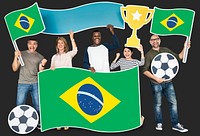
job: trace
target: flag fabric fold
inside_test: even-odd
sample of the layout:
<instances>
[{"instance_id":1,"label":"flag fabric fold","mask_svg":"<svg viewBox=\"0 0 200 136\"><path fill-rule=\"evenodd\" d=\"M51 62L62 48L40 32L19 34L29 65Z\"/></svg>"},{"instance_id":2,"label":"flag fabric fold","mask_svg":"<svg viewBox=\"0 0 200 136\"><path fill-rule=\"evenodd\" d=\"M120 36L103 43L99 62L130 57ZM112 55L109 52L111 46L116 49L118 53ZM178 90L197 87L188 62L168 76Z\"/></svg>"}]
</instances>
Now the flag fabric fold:
<instances>
[{"instance_id":1,"label":"flag fabric fold","mask_svg":"<svg viewBox=\"0 0 200 136\"><path fill-rule=\"evenodd\" d=\"M193 25L194 17L195 13L193 10L184 8L165 9L154 7L154 13L151 24L150 32L155 34L164 35L178 35L191 36L191 33Z\"/></svg>"},{"instance_id":2,"label":"flag fabric fold","mask_svg":"<svg viewBox=\"0 0 200 136\"><path fill-rule=\"evenodd\" d=\"M128 70L116 72L104 73L93 73L89 71L78 68L58 68L54 70L46 70L39 73L39 84L40 106L41 131L45 131L54 128L64 126L79 128L100 132L105 132L109 133L118 132L122 132L130 130L137 128L141 125L140 119L141 115L140 110L140 95L139 76L138 67Z\"/></svg>"}]
</instances>

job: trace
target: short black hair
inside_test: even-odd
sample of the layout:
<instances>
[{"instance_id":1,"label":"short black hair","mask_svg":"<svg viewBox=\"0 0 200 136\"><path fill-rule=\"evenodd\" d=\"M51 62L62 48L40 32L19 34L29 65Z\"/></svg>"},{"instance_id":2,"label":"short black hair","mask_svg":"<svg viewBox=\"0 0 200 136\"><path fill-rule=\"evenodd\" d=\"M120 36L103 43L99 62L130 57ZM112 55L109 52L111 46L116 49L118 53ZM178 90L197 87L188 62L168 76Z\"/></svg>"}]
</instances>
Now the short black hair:
<instances>
[{"instance_id":1,"label":"short black hair","mask_svg":"<svg viewBox=\"0 0 200 136\"><path fill-rule=\"evenodd\" d=\"M28 41L37 41L37 40L33 38L29 38L31 39L28 39Z\"/></svg>"},{"instance_id":2,"label":"short black hair","mask_svg":"<svg viewBox=\"0 0 200 136\"><path fill-rule=\"evenodd\" d=\"M101 32L98 30L94 30L93 33L97 32Z\"/></svg>"},{"instance_id":3,"label":"short black hair","mask_svg":"<svg viewBox=\"0 0 200 136\"><path fill-rule=\"evenodd\" d=\"M131 47L125 47L127 46L123 47L123 52L125 48L129 48L127 49L131 50L131 52L133 52L133 48Z\"/></svg>"}]
</instances>

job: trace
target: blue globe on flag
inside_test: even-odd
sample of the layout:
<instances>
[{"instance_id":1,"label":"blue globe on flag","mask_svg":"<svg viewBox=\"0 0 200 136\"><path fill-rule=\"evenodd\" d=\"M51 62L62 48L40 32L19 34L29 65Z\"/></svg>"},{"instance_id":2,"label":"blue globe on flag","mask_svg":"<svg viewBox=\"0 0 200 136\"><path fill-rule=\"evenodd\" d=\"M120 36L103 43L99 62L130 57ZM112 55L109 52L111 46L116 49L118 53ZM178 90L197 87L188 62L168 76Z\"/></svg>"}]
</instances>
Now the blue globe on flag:
<instances>
[{"instance_id":1,"label":"blue globe on flag","mask_svg":"<svg viewBox=\"0 0 200 136\"><path fill-rule=\"evenodd\" d=\"M167 26L170 28L176 27L178 20L175 16L170 17L167 21Z\"/></svg>"},{"instance_id":2,"label":"blue globe on flag","mask_svg":"<svg viewBox=\"0 0 200 136\"><path fill-rule=\"evenodd\" d=\"M102 110L103 106L103 97L99 89L95 86L91 84L85 84L83 85L79 88L79 90L77 96L78 103L83 112L84 112L89 115L96 115Z\"/></svg>"}]
</instances>

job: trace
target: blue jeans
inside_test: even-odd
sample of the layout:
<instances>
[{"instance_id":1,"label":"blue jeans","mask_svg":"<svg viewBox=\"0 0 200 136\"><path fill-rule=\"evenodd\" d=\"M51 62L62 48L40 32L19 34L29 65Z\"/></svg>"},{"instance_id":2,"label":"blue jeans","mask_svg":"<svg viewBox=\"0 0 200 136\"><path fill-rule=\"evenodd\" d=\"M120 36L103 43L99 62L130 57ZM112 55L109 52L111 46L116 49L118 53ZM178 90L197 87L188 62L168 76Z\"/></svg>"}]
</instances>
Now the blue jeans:
<instances>
[{"instance_id":1,"label":"blue jeans","mask_svg":"<svg viewBox=\"0 0 200 136\"><path fill-rule=\"evenodd\" d=\"M26 103L27 97L27 96L30 90L31 99L32 97L33 108L35 108L39 115L39 100L38 87L38 83L34 83L32 84L18 84L17 96L16 103L17 107L18 105L22 105Z\"/></svg>"},{"instance_id":2,"label":"blue jeans","mask_svg":"<svg viewBox=\"0 0 200 136\"><path fill-rule=\"evenodd\" d=\"M153 106L155 117L156 123L162 123L162 113L161 109L162 101L162 95L164 95L166 97L169 107L171 122L173 127L179 122L178 118L177 103L176 96L173 84L172 82L168 82L159 84L156 84L151 82L151 86L153 91L152 93L153 93L154 104Z\"/></svg>"}]
</instances>

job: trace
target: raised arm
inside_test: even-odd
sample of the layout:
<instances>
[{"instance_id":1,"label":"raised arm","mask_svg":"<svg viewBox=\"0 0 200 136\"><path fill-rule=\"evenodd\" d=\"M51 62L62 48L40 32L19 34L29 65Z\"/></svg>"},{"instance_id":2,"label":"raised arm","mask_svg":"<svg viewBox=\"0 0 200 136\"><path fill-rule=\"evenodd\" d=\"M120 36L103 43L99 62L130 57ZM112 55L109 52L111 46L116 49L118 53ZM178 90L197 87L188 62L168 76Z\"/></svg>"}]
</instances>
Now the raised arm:
<instances>
[{"instance_id":1,"label":"raised arm","mask_svg":"<svg viewBox=\"0 0 200 136\"><path fill-rule=\"evenodd\" d=\"M182 50L179 54L179 58L182 59L183 59L184 51L184 50L187 46L188 50L191 46L191 41L187 42L188 41L185 41L184 46Z\"/></svg>"},{"instance_id":2,"label":"raised arm","mask_svg":"<svg viewBox=\"0 0 200 136\"><path fill-rule=\"evenodd\" d=\"M140 44L139 48L137 48L139 52L140 50L141 57L140 61L139 66L143 66L145 62L145 60L143 48L142 44Z\"/></svg>"},{"instance_id":3,"label":"raised arm","mask_svg":"<svg viewBox=\"0 0 200 136\"><path fill-rule=\"evenodd\" d=\"M77 46L74 38L74 34L71 30L69 33L72 46L72 50L70 51L69 52L70 56L73 57L76 55L78 50L77 51Z\"/></svg>"},{"instance_id":4,"label":"raised arm","mask_svg":"<svg viewBox=\"0 0 200 136\"><path fill-rule=\"evenodd\" d=\"M109 24L108 23L107 27L110 31L112 35L112 43L104 43L104 46L107 47L109 51L111 51L116 49L120 47L120 45L119 40L114 31L114 29L113 25Z\"/></svg>"},{"instance_id":5,"label":"raised arm","mask_svg":"<svg viewBox=\"0 0 200 136\"><path fill-rule=\"evenodd\" d=\"M118 67L119 67L119 62L116 61L119 59L120 55L120 53L116 53L116 57L115 58L111 64L110 69L112 70Z\"/></svg>"},{"instance_id":6,"label":"raised arm","mask_svg":"<svg viewBox=\"0 0 200 136\"><path fill-rule=\"evenodd\" d=\"M69 33L72 46L72 50L76 48L77 47L74 37L74 33L75 32L71 31Z\"/></svg>"}]
</instances>

